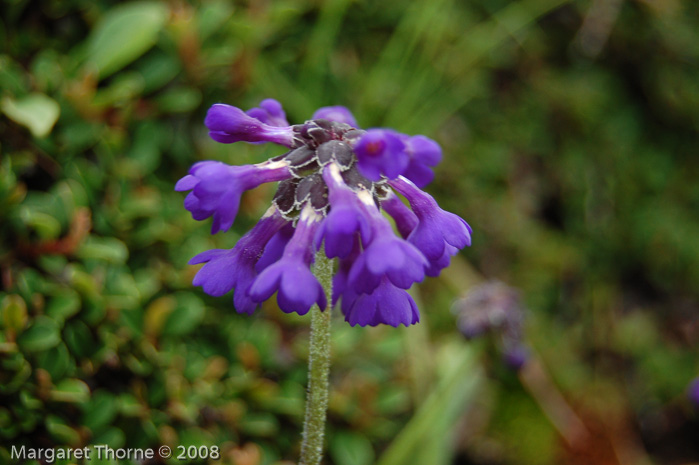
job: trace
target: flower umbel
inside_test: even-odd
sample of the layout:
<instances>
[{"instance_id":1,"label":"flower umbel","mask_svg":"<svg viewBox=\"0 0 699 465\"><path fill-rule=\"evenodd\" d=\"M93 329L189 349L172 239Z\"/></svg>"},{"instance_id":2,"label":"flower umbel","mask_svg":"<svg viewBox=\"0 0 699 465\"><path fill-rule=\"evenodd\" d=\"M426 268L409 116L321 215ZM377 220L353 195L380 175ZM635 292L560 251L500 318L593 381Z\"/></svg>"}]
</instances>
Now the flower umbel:
<instances>
[{"instance_id":1,"label":"flower umbel","mask_svg":"<svg viewBox=\"0 0 699 465\"><path fill-rule=\"evenodd\" d=\"M314 303L324 310L330 297L334 306L339 300L346 320L352 325L410 325L420 321L417 306L406 290L427 275L436 276L459 250L471 243L471 228L463 219L440 208L433 197L420 190L434 178L431 169L442 159L439 144L424 136L410 136L388 129L360 130L354 117L346 107L322 107L304 124L289 126L283 108L276 100L266 99L257 107L245 112L229 105L217 104L210 108L205 121L213 139L222 143L244 142L255 143L271 142L290 148L286 153L256 165L234 166L214 161L197 162L176 185L177 191L189 191L184 206L197 221L213 217L212 233L228 230L234 222L243 192L267 182L279 182L271 207L257 225L230 250L210 250L197 255L190 263L205 263L193 281L211 295L220 296L234 289L234 304L238 312L252 313L259 304L276 294L279 307L286 312L307 313ZM310 269L316 252L323 248L327 257L339 259L332 297L326 296ZM394 219L398 236L382 210Z\"/></svg>"}]
</instances>

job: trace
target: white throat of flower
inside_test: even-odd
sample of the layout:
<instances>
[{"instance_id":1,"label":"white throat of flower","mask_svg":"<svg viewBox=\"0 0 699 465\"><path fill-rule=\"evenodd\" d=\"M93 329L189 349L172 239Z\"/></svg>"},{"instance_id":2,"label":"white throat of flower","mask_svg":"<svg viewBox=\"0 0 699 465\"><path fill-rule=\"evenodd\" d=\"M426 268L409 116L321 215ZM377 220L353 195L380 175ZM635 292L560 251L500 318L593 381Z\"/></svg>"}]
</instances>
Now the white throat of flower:
<instances>
[{"instance_id":1,"label":"white throat of flower","mask_svg":"<svg viewBox=\"0 0 699 465\"><path fill-rule=\"evenodd\" d=\"M301 212L299 217L299 221L302 221L306 223L311 223L322 220L322 216L317 214L313 207L311 206L310 202L306 202Z\"/></svg>"}]
</instances>

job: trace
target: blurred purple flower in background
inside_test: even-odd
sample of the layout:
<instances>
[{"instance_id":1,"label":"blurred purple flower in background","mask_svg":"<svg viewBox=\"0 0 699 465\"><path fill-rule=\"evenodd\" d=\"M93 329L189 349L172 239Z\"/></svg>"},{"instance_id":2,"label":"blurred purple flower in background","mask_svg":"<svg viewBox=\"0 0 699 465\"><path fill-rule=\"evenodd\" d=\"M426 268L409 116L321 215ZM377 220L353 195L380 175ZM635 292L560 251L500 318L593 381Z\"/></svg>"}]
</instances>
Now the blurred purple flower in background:
<instances>
[{"instance_id":1,"label":"blurred purple flower in background","mask_svg":"<svg viewBox=\"0 0 699 465\"><path fill-rule=\"evenodd\" d=\"M699 408L699 377L696 377L690 384L687 391L687 395L691 403L697 408Z\"/></svg>"},{"instance_id":2,"label":"blurred purple flower in background","mask_svg":"<svg viewBox=\"0 0 699 465\"><path fill-rule=\"evenodd\" d=\"M287 153L256 165L232 166L217 161L206 161L195 164L176 186L177 191L189 191L184 205L196 221L213 217L212 233L228 230L234 222L243 192L266 182L280 181L271 207L256 226L230 250L210 250L197 255L190 264L206 263L193 280L208 294L218 297L234 289L234 304L238 312L252 313L262 302L277 294L277 302L283 311L305 314L315 302L323 309L327 306L325 293L310 269L316 252L323 247L327 257L340 259L333 282L332 305L339 301L346 320L352 325L410 325L420 321L417 306L405 289L429 276L436 276L458 251L471 243L471 228L463 219L440 208L433 197L420 190L434 178L431 169L442 159L439 144L424 136L408 136L389 129L360 130L350 110L342 106L322 107L304 124L289 126L283 108L276 100L266 99L257 107L245 112L229 105L217 104L210 108L205 121L211 137L221 143L243 142L254 143L270 142L290 148ZM391 222L381 213L382 207L394 219L399 235L395 235ZM405 204L396 193L401 194L410 206Z\"/></svg>"},{"instance_id":3,"label":"blurred purple flower in background","mask_svg":"<svg viewBox=\"0 0 699 465\"><path fill-rule=\"evenodd\" d=\"M513 369L518 370L524 366L529 357L529 351L524 342L523 326L525 310L521 301L521 296L517 290L498 281L490 281L475 287L462 298L455 302L453 309L457 316L457 325L460 332L469 340L488 334L493 335L506 365Z\"/></svg>"}]
</instances>

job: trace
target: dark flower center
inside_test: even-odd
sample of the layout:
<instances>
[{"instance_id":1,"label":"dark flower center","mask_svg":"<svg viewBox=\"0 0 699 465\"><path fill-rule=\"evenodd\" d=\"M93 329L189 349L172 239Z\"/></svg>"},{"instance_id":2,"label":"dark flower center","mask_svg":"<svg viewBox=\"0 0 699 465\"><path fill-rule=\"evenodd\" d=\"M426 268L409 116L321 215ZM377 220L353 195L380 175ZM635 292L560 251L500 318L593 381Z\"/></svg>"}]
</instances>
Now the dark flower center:
<instances>
[{"instance_id":1,"label":"dark flower center","mask_svg":"<svg viewBox=\"0 0 699 465\"><path fill-rule=\"evenodd\" d=\"M273 159L275 161L287 161L293 177L280 182L273 201L284 217L289 220L297 218L304 205L308 202L319 215L326 216L329 208L328 197L328 188L321 174L323 167L331 163L338 164L344 182L355 191L366 190L374 196L377 204L386 191L385 181L372 182L361 174L356 166L357 159L352 147L353 141L363 135L366 131L354 128L348 124L320 119L307 121L303 124L292 126L295 144L292 150Z\"/></svg>"}]
</instances>

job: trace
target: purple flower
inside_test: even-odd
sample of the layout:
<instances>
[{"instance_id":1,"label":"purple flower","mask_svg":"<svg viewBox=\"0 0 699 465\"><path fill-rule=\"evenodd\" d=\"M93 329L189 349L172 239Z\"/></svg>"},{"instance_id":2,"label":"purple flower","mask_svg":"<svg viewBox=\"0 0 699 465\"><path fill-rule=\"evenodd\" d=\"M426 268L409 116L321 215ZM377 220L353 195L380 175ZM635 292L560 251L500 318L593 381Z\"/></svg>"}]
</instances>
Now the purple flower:
<instances>
[{"instance_id":1,"label":"purple flower","mask_svg":"<svg viewBox=\"0 0 699 465\"><path fill-rule=\"evenodd\" d=\"M450 264L451 257L455 255L459 252L459 249L446 243L445 247L444 252L441 257L435 260L430 260L429 267L425 271L425 275L432 277L436 277L440 275L441 270L449 266Z\"/></svg>"},{"instance_id":2,"label":"purple flower","mask_svg":"<svg viewBox=\"0 0 699 465\"><path fill-rule=\"evenodd\" d=\"M466 296L455 302L454 309L458 316L457 326L466 338L471 339L487 332L496 332L500 334L506 334L509 341L518 342L521 338L524 311L519 293L514 289L498 281L491 281L479 285L470 290Z\"/></svg>"},{"instance_id":3,"label":"purple flower","mask_svg":"<svg viewBox=\"0 0 699 465\"><path fill-rule=\"evenodd\" d=\"M507 349L503 354L503 360L508 367L513 370L517 371L523 368L530 356L529 351L526 346L520 344L513 347Z\"/></svg>"},{"instance_id":4,"label":"purple flower","mask_svg":"<svg viewBox=\"0 0 699 465\"><path fill-rule=\"evenodd\" d=\"M419 322L419 311L414 301L406 291L397 287L384 277L376 288L370 294L356 294L346 291L343 297L341 308L347 322L352 326L375 326L379 324L386 324L396 327L401 324L408 326Z\"/></svg>"},{"instance_id":5,"label":"purple flower","mask_svg":"<svg viewBox=\"0 0 699 465\"><path fill-rule=\"evenodd\" d=\"M281 180L291 177L288 164L284 162L266 162L256 165L232 166L216 161L205 161L194 164L188 174L177 182L175 191L191 191L187 196L184 203L186 209L192 213L192 217L196 220L203 220L213 216L212 234L222 231L226 231L232 226L238 211L241 196L244 191L254 188L263 183Z\"/></svg>"},{"instance_id":6,"label":"purple flower","mask_svg":"<svg viewBox=\"0 0 699 465\"><path fill-rule=\"evenodd\" d=\"M272 126L264 123L256 117L250 116L238 108L223 104L215 104L209 110L205 120L205 124L209 130L210 137L219 143L232 143L241 141L248 142L271 142L289 147L295 146L294 135L292 127L284 127Z\"/></svg>"},{"instance_id":7,"label":"purple flower","mask_svg":"<svg viewBox=\"0 0 699 465\"><path fill-rule=\"evenodd\" d=\"M281 259L264 270L255 280L250 290L250 295L253 301L260 302L268 299L277 291L277 299L280 309L288 313L295 312L302 315L308 312L311 306L316 302L321 309L326 309L327 303L325 294L322 287L311 271L309 267L313 259L312 250L312 238L320 218L316 215L311 207L307 206L302 213L293 236L286 246Z\"/></svg>"},{"instance_id":8,"label":"purple flower","mask_svg":"<svg viewBox=\"0 0 699 465\"><path fill-rule=\"evenodd\" d=\"M324 247L325 257L338 259L337 271L333 277L332 306L339 302L346 319L351 325L410 325L419 321L418 308L405 289L429 276L436 276L460 249L471 243L471 228L460 217L441 209L433 198L418 187L428 184L433 178L432 168L441 160L441 150L436 142L423 136L408 136L389 129L362 130L347 108L340 106L319 108L311 120L289 127L283 107L276 100L268 99L246 112L232 106L217 104L209 110L205 122L213 139L223 143L242 141L253 143L271 142L291 148L288 152L256 165L232 166L213 161L197 163L176 185L177 191L188 191L184 206L197 221L213 217L212 233L231 228L237 213L242 193L263 183L279 181L272 203L273 209L231 250L211 250L196 256L191 263L206 263L193 280L207 293L218 296L235 289L234 303L238 311L249 313L276 293L279 306L283 311L304 314L316 303L323 310L327 304L325 292L310 269L315 253ZM400 236L395 235L392 224L382 213L382 209L392 217ZM393 191L407 198L408 206Z\"/></svg>"},{"instance_id":9,"label":"purple flower","mask_svg":"<svg viewBox=\"0 0 699 465\"><path fill-rule=\"evenodd\" d=\"M414 137L406 136L402 137L406 152L409 158L409 163L402 175L413 182L417 186L421 188L430 183L434 177L434 172L429 168L435 166L441 161L442 153L440 146L434 141L424 136L419 135Z\"/></svg>"},{"instance_id":10,"label":"purple flower","mask_svg":"<svg viewBox=\"0 0 699 465\"><path fill-rule=\"evenodd\" d=\"M247 115L252 117L269 126L282 127L288 127L289 125L284 111L281 104L277 100L271 99L265 99L260 103L260 107L253 108L245 112Z\"/></svg>"},{"instance_id":11,"label":"purple flower","mask_svg":"<svg viewBox=\"0 0 699 465\"><path fill-rule=\"evenodd\" d=\"M271 238L265 247L264 252L255 266L255 271L258 273L272 264L278 261L282 256L286 246L293 236L295 229L292 224L292 222L289 222Z\"/></svg>"},{"instance_id":12,"label":"purple flower","mask_svg":"<svg viewBox=\"0 0 699 465\"><path fill-rule=\"evenodd\" d=\"M356 294L351 288L348 288L348 279L349 273L354 262L359 255L361 251L359 240L356 236L353 240L353 245L350 253L346 258L339 258L338 269L333 277L332 284L332 296L331 303L333 308L341 298L353 299Z\"/></svg>"},{"instance_id":13,"label":"purple flower","mask_svg":"<svg viewBox=\"0 0 699 465\"><path fill-rule=\"evenodd\" d=\"M358 125L350 110L343 106L329 106L327 107L321 107L313 114L312 119L322 119L348 124L354 128L358 128Z\"/></svg>"},{"instance_id":14,"label":"purple flower","mask_svg":"<svg viewBox=\"0 0 699 465\"><path fill-rule=\"evenodd\" d=\"M395 236L389 222L381 215L371 199L366 192L360 192L359 196L365 202L364 206L371 216L372 238L368 245L355 261L349 274L349 285L359 293L371 293L379 284L385 275L394 285L404 289L409 288L412 284L424 280L424 270L429 264L423 254L414 246L405 240Z\"/></svg>"},{"instance_id":15,"label":"purple flower","mask_svg":"<svg viewBox=\"0 0 699 465\"><path fill-rule=\"evenodd\" d=\"M460 332L469 340L488 334L493 338L505 364L514 370L518 370L524 366L530 357L529 350L525 341L523 328L525 311L518 291L498 281L493 281L476 286L464 297L455 302L453 309L457 315L457 326Z\"/></svg>"},{"instance_id":16,"label":"purple flower","mask_svg":"<svg viewBox=\"0 0 699 465\"><path fill-rule=\"evenodd\" d=\"M331 162L323 171L323 178L329 190L329 202L331 207L328 214L321 224L316 234L315 246L319 248L324 239L326 255L330 258L337 257L344 258L348 256L352 249L354 242L354 238L358 232L364 243L368 243L371 236L369 224L366 214L356 193L346 185L341 176L339 166Z\"/></svg>"},{"instance_id":17,"label":"purple flower","mask_svg":"<svg viewBox=\"0 0 699 465\"><path fill-rule=\"evenodd\" d=\"M432 196L422 191L410 181L404 178L398 178L389 182L392 187L406 197L418 219L418 224L408 237L408 241L412 243L431 261L436 261L443 257L447 244L456 249L460 249L471 244L471 228L463 219L456 215L442 210Z\"/></svg>"},{"instance_id":18,"label":"purple flower","mask_svg":"<svg viewBox=\"0 0 699 465\"><path fill-rule=\"evenodd\" d=\"M699 377L696 377L690 384L687 391L687 395L689 399L695 407L699 408Z\"/></svg>"},{"instance_id":19,"label":"purple flower","mask_svg":"<svg viewBox=\"0 0 699 465\"><path fill-rule=\"evenodd\" d=\"M402 174L408 166L409 160L399 133L386 129L370 129L362 136L358 140L354 146L359 170L364 176L373 181L381 180L381 174L392 180Z\"/></svg>"},{"instance_id":20,"label":"purple flower","mask_svg":"<svg viewBox=\"0 0 699 465\"><path fill-rule=\"evenodd\" d=\"M190 264L206 263L195 276L193 285L202 286L205 293L214 296L222 296L235 288L234 301L235 308L238 312L251 313L256 309L257 303L250 298L249 291L254 280L261 268L256 268L259 259L271 239L287 222L276 209L272 207L268 211L252 230L242 237L233 249L228 250L220 249L209 250L199 254L190 260Z\"/></svg>"},{"instance_id":21,"label":"purple flower","mask_svg":"<svg viewBox=\"0 0 699 465\"><path fill-rule=\"evenodd\" d=\"M402 202L393 192L389 192L388 196L380 202L382 207L394 220L397 228L403 238L407 238L416 227L419 221L415 213Z\"/></svg>"}]
</instances>

